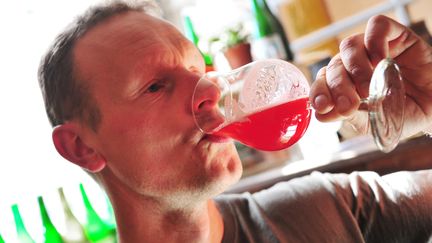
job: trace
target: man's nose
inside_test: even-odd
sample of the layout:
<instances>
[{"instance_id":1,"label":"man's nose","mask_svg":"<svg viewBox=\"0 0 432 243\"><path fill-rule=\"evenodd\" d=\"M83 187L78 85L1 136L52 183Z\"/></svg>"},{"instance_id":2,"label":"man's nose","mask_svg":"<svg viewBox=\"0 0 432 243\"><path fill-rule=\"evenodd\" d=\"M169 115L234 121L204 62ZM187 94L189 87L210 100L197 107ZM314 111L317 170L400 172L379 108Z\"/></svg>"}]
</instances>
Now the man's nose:
<instances>
[{"instance_id":1,"label":"man's nose","mask_svg":"<svg viewBox=\"0 0 432 243\"><path fill-rule=\"evenodd\" d=\"M208 112L215 108L217 105L221 95L220 90L216 83L210 80L206 79L201 79L197 84L194 91L192 105L193 114L198 115L204 112Z\"/></svg>"}]
</instances>

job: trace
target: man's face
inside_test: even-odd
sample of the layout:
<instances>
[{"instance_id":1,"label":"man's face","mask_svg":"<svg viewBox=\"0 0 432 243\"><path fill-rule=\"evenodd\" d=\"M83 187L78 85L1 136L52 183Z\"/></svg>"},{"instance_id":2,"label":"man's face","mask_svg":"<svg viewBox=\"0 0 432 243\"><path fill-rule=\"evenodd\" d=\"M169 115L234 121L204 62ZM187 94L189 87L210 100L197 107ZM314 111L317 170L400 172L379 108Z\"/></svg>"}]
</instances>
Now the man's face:
<instances>
[{"instance_id":1,"label":"man's face","mask_svg":"<svg viewBox=\"0 0 432 243\"><path fill-rule=\"evenodd\" d=\"M237 181L241 173L241 164L233 143L226 139L219 140L209 136L203 136L196 127L191 112L191 96L196 83L204 71L204 63L198 50L171 25L163 21L139 12L129 12L111 18L92 29L77 43L74 53L74 59L79 79L85 81L102 114L102 120L97 133L85 128L82 138L85 143L94 149L106 159L108 165L102 172L107 182L124 186L140 194L155 197L170 195L174 197L189 194L197 195L219 193L229 185Z\"/></svg>"}]
</instances>

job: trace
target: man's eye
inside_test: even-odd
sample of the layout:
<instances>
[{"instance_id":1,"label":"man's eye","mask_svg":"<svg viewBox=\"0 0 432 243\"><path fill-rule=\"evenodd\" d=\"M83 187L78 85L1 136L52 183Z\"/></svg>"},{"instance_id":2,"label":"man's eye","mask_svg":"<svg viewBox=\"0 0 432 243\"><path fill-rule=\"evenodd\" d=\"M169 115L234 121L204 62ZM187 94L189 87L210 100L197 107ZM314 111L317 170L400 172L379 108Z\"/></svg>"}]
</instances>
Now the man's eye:
<instances>
[{"instance_id":1,"label":"man's eye","mask_svg":"<svg viewBox=\"0 0 432 243\"><path fill-rule=\"evenodd\" d=\"M160 89L164 87L164 84L160 82L156 82L158 83L155 83L149 86L147 90L147 92L152 93L158 92Z\"/></svg>"}]
</instances>

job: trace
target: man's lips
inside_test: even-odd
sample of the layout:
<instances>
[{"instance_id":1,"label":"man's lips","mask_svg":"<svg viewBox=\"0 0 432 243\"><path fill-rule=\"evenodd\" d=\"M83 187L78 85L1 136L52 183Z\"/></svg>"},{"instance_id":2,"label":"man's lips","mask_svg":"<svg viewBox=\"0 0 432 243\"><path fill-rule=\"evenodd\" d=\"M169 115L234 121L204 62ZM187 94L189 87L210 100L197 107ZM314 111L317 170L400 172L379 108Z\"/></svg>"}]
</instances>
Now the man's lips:
<instances>
[{"instance_id":1,"label":"man's lips","mask_svg":"<svg viewBox=\"0 0 432 243\"><path fill-rule=\"evenodd\" d=\"M223 143L230 142L231 140L231 138L225 136L221 136L213 134L205 134L202 139L205 140L207 140L211 142L218 143Z\"/></svg>"}]
</instances>

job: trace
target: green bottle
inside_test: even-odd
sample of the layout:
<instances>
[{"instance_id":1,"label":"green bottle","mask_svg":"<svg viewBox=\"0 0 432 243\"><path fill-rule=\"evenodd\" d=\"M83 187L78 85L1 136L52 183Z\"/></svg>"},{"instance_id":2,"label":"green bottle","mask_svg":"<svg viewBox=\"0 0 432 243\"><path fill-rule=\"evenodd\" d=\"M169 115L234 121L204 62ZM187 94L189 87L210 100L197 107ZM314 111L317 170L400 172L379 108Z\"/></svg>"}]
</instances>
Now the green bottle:
<instances>
[{"instance_id":1,"label":"green bottle","mask_svg":"<svg viewBox=\"0 0 432 243\"><path fill-rule=\"evenodd\" d=\"M206 72L214 70L213 65L213 60L212 56L208 53L203 52L198 46L199 42L199 37L196 33L192 23L191 17L186 15L183 19L183 23L186 37L197 47L204 59L206 67Z\"/></svg>"},{"instance_id":2,"label":"green bottle","mask_svg":"<svg viewBox=\"0 0 432 243\"><path fill-rule=\"evenodd\" d=\"M115 217L114 210L110 201L107 195L105 193L105 199L107 204L108 216L108 220L107 218L106 222L109 226L110 227L115 231L116 231L117 225L116 227L116 222Z\"/></svg>"},{"instance_id":3,"label":"green bottle","mask_svg":"<svg viewBox=\"0 0 432 243\"><path fill-rule=\"evenodd\" d=\"M13 215L15 223L18 240L21 243L35 243L34 241L26 229L24 224L17 204L13 204L11 208L12 208Z\"/></svg>"},{"instance_id":4,"label":"green bottle","mask_svg":"<svg viewBox=\"0 0 432 243\"><path fill-rule=\"evenodd\" d=\"M90 243L90 242L87 238L83 227L72 212L68 203L65 196L63 188L58 188L58 194L59 194L65 218L66 231L64 232L62 236L65 243Z\"/></svg>"},{"instance_id":5,"label":"green bottle","mask_svg":"<svg viewBox=\"0 0 432 243\"><path fill-rule=\"evenodd\" d=\"M92 206L84 188L83 184L80 184L80 190L82 197L86 210L86 223L84 226L84 230L87 236L91 242L98 242L98 243L102 242L106 243L111 242L116 242L116 237L114 229L104 222L97 213Z\"/></svg>"},{"instance_id":6,"label":"green bottle","mask_svg":"<svg viewBox=\"0 0 432 243\"><path fill-rule=\"evenodd\" d=\"M0 236L0 243L5 243L5 242L1 235Z\"/></svg>"},{"instance_id":7,"label":"green bottle","mask_svg":"<svg viewBox=\"0 0 432 243\"><path fill-rule=\"evenodd\" d=\"M44 243L63 243L62 237L53 224L49 216L43 199L42 196L37 197L41 216L44 229Z\"/></svg>"},{"instance_id":8,"label":"green bottle","mask_svg":"<svg viewBox=\"0 0 432 243\"><path fill-rule=\"evenodd\" d=\"M276 58L291 61L293 60L293 55L289 47L288 41L281 25L277 18L272 14L264 0L251 0L251 4L254 20L254 24L253 39L251 49L252 55L254 60L257 60L271 58Z\"/></svg>"},{"instance_id":9,"label":"green bottle","mask_svg":"<svg viewBox=\"0 0 432 243\"><path fill-rule=\"evenodd\" d=\"M199 40L199 38L195 31L190 17L189 16L185 16L184 19L184 24L185 34L188 39L196 46L198 46Z\"/></svg>"}]
</instances>

